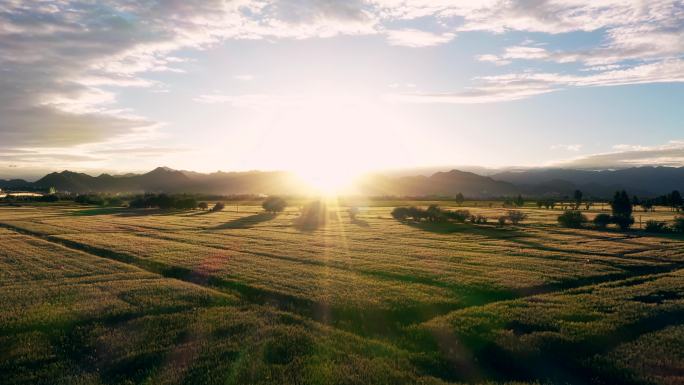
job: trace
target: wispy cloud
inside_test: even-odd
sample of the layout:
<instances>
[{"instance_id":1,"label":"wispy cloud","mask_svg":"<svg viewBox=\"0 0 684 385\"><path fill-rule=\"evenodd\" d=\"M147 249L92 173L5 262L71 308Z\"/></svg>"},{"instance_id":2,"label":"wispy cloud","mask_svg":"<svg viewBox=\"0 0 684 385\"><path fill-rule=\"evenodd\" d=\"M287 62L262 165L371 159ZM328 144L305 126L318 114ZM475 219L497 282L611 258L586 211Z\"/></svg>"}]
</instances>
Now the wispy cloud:
<instances>
[{"instance_id":1,"label":"wispy cloud","mask_svg":"<svg viewBox=\"0 0 684 385\"><path fill-rule=\"evenodd\" d=\"M583 146L582 144L557 144L549 146L551 147L549 148L553 150L559 150L557 149L568 151L576 152L580 151Z\"/></svg>"},{"instance_id":2,"label":"wispy cloud","mask_svg":"<svg viewBox=\"0 0 684 385\"><path fill-rule=\"evenodd\" d=\"M439 34L413 29L403 29L399 30L390 30L386 31L387 39L391 45L400 46L412 47L416 48L421 47L427 47L434 46L446 43L452 40L456 35L452 33L447 33Z\"/></svg>"},{"instance_id":3,"label":"wispy cloud","mask_svg":"<svg viewBox=\"0 0 684 385\"><path fill-rule=\"evenodd\" d=\"M630 145L617 145L613 147L619 151L589 155L568 160L557 162L556 165L566 167L606 169L611 168L619 168L637 166L657 165L674 166L679 167L684 166L684 140L674 140L663 145L647 146L638 145L634 146Z\"/></svg>"},{"instance_id":4,"label":"wispy cloud","mask_svg":"<svg viewBox=\"0 0 684 385\"><path fill-rule=\"evenodd\" d=\"M512 101L552 92L568 88L587 87L599 87L651 83L665 83L684 82L684 59L672 59L653 63L644 64L624 69L611 70L594 72L589 74L572 74L533 72L512 73L500 75L486 76L475 79L478 84L474 87L460 92L448 93L409 93L389 95L390 100L421 103L449 103L464 104Z\"/></svg>"}]
</instances>

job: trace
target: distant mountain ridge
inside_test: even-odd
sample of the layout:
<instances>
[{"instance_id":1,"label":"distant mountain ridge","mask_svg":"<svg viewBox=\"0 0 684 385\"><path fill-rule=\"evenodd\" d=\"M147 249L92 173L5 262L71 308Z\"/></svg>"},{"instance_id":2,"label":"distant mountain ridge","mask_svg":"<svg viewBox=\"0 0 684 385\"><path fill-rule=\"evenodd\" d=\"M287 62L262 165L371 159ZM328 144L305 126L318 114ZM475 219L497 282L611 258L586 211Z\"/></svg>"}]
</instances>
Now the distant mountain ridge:
<instances>
[{"instance_id":1,"label":"distant mountain ridge","mask_svg":"<svg viewBox=\"0 0 684 385\"><path fill-rule=\"evenodd\" d=\"M675 190L684 191L684 167L636 167L620 170L591 171L568 169L536 169L500 172L490 176L484 176L471 172L456 170L435 173L431 175L401 176L371 175L359 179L357 194L372 196L454 196L460 192L469 197L500 197L521 194L528 196L571 196L575 189L581 189L586 196L609 198L617 190L626 189L630 194L642 196L653 196L665 194ZM67 191L75 193L140 193L144 192L199 193L223 195L240 194L289 194L298 195L310 192L302 182L293 173L281 171L263 171L203 173L176 170L166 167L159 167L147 173L118 175L103 174L96 176L66 170L48 174L33 183L20 179L0 180L0 189L47 189L53 187L60 191Z\"/></svg>"}]
</instances>

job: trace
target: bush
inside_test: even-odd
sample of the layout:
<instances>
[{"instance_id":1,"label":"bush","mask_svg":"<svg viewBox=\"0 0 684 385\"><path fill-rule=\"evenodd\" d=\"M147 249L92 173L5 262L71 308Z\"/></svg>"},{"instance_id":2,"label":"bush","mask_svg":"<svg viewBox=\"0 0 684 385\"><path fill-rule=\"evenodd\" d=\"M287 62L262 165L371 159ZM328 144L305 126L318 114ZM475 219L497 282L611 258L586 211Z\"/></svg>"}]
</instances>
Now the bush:
<instances>
[{"instance_id":1,"label":"bush","mask_svg":"<svg viewBox=\"0 0 684 385\"><path fill-rule=\"evenodd\" d=\"M217 202L213 207L211 211L213 212L217 212L221 211L225 208L225 204L222 202Z\"/></svg>"},{"instance_id":2,"label":"bush","mask_svg":"<svg viewBox=\"0 0 684 385\"><path fill-rule=\"evenodd\" d=\"M425 212L425 218L430 222L440 222L444 220L445 216L443 210L437 205L433 204L428 207L428 208Z\"/></svg>"},{"instance_id":3,"label":"bush","mask_svg":"<svg viewBox=\"0 0 684 385\"><path fill-rule=\"evenodd\" d=\"M478 215L475 220L475 223L480 224L486 224L488 220L486 216L480 215Z\"/></svg>"},{"instance_id":4,"label":"bush","mask_svg":"<svg viewBox=\"0 0 684 385\"><path fill-rule=\"evenodd\" d=\"M275 196L270 196L265 199L262 203L262 208L266 211L270 213L275 214L283 211L287 206L287 202L282 198Z\"/></svg>"},{"instance_id":5,"label":"bush","mask_svg":"<svg viewBox=\"0 0 684 385\"><path fill-rule=\"evenodd\" d=\"M680 233L684 233L684 216L676 216L674 220L674 224L671 229L675 232Z\"/></svg>"},{"instance_id":6,"label":"bush","mask_svg":"<svg viewBox=\"0 0 684 385\"><path fill-rule=\"evenodd\" d=\"M47 194L49 195L44 195L38 198L37 200L40 202L55 202L59 201L59 197L55 194Z\"/></svg>"},{"instance_id":7,"label":"bush","mask_svg":"<svg viewBox=\"0 0 684 385\"><path fill-rule=\"evenodd\" d=\"M604 229L612 222L611 217L610 215L604 213L600 213L602 214L598 214L594 219L593 222L596 227L600 229Z\"/></svg>"},{"instance_id":8,"label":"bush","mask_svg":"<svg viewBox=\"0 0 684 385\"><path fill-rule=\"evenodd\" d=\"M457 210L455 211L449 211L444 214L448 217L446 218L448 218L461 223L465 222L470 216L470 212L467 210Z\"/></svg>"},{"instance_id":9,"label":"bush","mask_svg":"<svg viewBox=\"0 0 684 385\"><path fill-rule=\"evenodd\" d=\"M348 214L351 220L355 220L360 211L359 208L354 206L355 207L350 207L348 210Z\"/></svg>"},{"instance_id":10,"label":"bush","mask_svg":"<svg viewBox=\"0 0 684 385\"><path fill-rule=\"evenodd\" d=\"M557 218L559 224L564 227L573 228L582 228L583 224L587 222L587 218L581 212L574 210L567 210Z\"/></svg>"},{"instance_id":11,"label":"bush","mask_svg":"<svg viewBox=\"0 0 684 385\"><path fill-rule=\"evenodd\" d=\"M624 231L629 229L634 222L634 221L633 217L629 216L618 215L611 218L612 222L616 224L620 229Z\"/></svg>"},{"instance_id":12,"label":"bush","mask_svg":"<svg viewBox=\"0 0 684 385\"><path fill-rule=\"evenodd\" d=\"M645 231L647 232L654 233L665 233L670 231L670 229L665 222L661 222L653 220L648 220L646 223L645 227Z\"/></svg>"},{"instance_id":13,"label":"bush","mask_svg":"<svg viewBox=\"0 0 684 385\"><path fill-rule=\"evenodd\" d=\"M208 204L205 202L199 202L198 204L198 208L201 210L207 210L208 208Z\"/></svg>"},{"instance_id":14,"label":"bush","mask_svg":"<svg viewBox=\"0 0 684 385\"><path fill-rule=\"evenodd\" d=\"M81 204L100 205L105 205L105 201L101 196L93 194L88 194L86 195L77 195L75 199L74 198L74 202Z\"/></svg>"},{"instance_id":15,"label":"bush","mask_svg":"<svg viewBox=\"0 0 684 385\"><path fill-rule=\"evenodd\" d=\"M512 224L516 225L518 224L527 218L526 214L520 211L516 210L509 210L507 216L507 217L511 222Z\"/></svg>"},{"instance_id":16,"label":"bush","mask_svg":"<svg viewBox=\"0 0 684 385\"><path fill-rule=\"evenodd\" d=\"M392 210L391 214L393 218L401 221L406 220L409 215L408 210L408 208L404 207L397 207Z\"/></svg>"},{"instance_id":17,"label":"bush","mask_svg":"<svg viewBox=\"0 0 684 385\"><path fill-rule=\"evenodd\" d=\"M415 221L419 221L424 218L426 217L426 215L425 211L418 208L414 206L410 206L412 207L407 208L407 216L411 218Z\"/></svg>"},{"instance_id":18,"label":"bush","mask_svg":"<svg viewBox=\"0 0 684 385\"><path fill-rule=\"evenodd\" d=\"M508 218L506 217L508 216L500 216L497 220L498 227L499 226L504 226L506 223Z\"/></svg>"}]
</instances>

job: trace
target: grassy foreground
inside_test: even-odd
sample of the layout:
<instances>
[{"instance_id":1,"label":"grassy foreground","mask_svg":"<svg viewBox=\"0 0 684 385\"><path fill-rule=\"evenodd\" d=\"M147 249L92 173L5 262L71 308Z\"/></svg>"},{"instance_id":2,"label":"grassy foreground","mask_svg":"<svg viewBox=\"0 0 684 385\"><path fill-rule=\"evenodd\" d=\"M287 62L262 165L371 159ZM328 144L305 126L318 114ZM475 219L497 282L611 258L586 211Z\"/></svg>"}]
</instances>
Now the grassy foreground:
<instances>
[{"instance_id":1,"label":"grassy foreground","mask_svg":"<svg viewBox=\"0 0 684 385\"><path fill-rule=\"evenodd\" d=\"M301 226L296 207L277 216L262 213L257 206L243 205L220 212L169 212L153 210L101 209L72 205L0 207L0 369L3 384L177 384L326 384L471 383L684 384L684 240L673 236L653 236L637 231L627 233L561 228L554 222L560 211L524 208L530 218L522 225L499 228L492 225L403 223L390 218L391 205L377 202L362 208L355 220L348 217L346 207L334 208L319 225ZM467 207L471 212L495 218L506 210L483 204ZM667 220L671 212L637 213L647 219Z\"/></svg>"}]
</instances>

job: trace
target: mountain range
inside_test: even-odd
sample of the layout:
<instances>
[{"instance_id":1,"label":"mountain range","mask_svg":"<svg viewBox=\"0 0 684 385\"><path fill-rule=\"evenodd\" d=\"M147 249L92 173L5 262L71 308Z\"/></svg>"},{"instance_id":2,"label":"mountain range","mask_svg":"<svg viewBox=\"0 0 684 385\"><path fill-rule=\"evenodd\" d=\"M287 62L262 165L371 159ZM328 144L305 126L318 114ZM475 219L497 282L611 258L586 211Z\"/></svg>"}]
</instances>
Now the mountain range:
<instances>
[{"instance_id":1,"label":"mountain range","mask_svg":"<svg viewBox=\"0 0 684 385\"><path fill-rule=\"evenodd\" d=\"M636 167L627 169L595 171L568 169L533 169L495 173L489 176L458 170L436 172L431 175L391 176L378 174L363 176L357 183L355 193L372 196L453 196L460 192L469 197L498 197L522 194L528 196L571 196L575 189L582 190L586 196L601 197L611 197L615 190L625 189L631 194L642 196L654 196L668 193L674 190L684 191L684 167ZM54 188L59 191L66 191L74 193L126 193L159 192L178 193L182 192L226 195L237 194L283 194L300 195L310 192L295 174L283 171L264 171L204 173L176 170L165 167L159 167L147 173L117 175L103 174L96 176L69 171L55 172L48 174L33 183L20 179L0 180L0 188L7 190L30 190Z\"/></svg>"}]
</instances>

